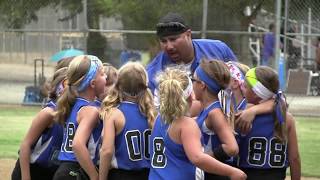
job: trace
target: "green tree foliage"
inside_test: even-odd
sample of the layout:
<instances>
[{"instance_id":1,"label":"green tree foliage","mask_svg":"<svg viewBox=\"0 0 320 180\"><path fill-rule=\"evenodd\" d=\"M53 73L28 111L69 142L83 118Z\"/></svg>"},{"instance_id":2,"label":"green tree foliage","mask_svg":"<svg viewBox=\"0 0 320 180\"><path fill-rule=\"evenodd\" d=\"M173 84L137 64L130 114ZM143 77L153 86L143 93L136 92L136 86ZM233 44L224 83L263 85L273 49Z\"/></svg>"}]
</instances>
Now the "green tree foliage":
<instances>
[{"instance_id":1,"label":"green tree foliage","mask_svg":"<svg viewBox=\"0 0 320 180\"><path fill-rule=\"evenodd\" d=\"M156 24L160 17L169 12L178 12L183 15L187 22L193 30L201 30L202 16L202 0L87 0L87 23L89 29L99 29L99 19L103 16L108 17L112 16L120 19L125 30L154 30ZM245 30L248 24L262 6L266 6L265 0L208 0L208 30ZM43 7L50 6L54 8L68 9L69 15L61 19L61 21L69 19L83 11L83 1L77 0L6 0L0 1L0 9L1 19L8 28L21 28L26 24L37 19L36 12ZM138 34L126 34L126 46L131 49L156 49L158 44L154 35ZM98 32L89 32L87 38L87 49L88 53L96 55L105 59L105 52L107 47L106 38ZM246 6L252 7L253 11L252 15L248 17L244 15L243 11ZM229 42L234 41L229 37L224 37Z\"/></svg>"}]
</instances>

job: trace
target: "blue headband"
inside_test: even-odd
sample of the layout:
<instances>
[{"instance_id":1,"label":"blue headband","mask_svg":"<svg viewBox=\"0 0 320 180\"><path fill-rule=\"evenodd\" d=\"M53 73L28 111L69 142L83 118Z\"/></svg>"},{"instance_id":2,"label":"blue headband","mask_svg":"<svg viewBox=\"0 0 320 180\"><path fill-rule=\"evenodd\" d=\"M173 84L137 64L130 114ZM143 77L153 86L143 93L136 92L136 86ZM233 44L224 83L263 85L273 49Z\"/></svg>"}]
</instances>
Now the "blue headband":
<instances>
[{"instance_id":1,"label":"blue headband","mask_svg":"<svg viewBox=\"0 0 320 180\"><path fill-rule=\"evenodd\" d=\"M222 88L214 79L209 77L203 69L202 69L199 65L195 71L196 74L199 79L205 83L210 91L216 93L217 95Z\"/></svg>"},{"instance_id":2,"label":"blue headband","mask_svg":"<svg viewBox=\"0 0 320 180\"><path fill-rule=\"evenodd\" d=\"M95 56L91 55L86 55L90 60L90 67L87 73L77 89L80 92L84 90L86 90L85 89L95 77L100 65L102 64L99 58Z\"/></svg>"}]
</instances>

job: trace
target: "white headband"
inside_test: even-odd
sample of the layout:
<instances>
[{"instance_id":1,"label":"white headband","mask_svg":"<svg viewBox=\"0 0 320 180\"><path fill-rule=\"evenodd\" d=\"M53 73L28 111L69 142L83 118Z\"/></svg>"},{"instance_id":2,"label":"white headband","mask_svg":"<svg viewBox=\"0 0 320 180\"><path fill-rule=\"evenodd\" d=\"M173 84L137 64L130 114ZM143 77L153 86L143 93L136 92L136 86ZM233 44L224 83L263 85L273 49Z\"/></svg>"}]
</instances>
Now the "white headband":
<instances>
[{"instance_id":1,"label":"white headband","mask_svg":"<svg viewBox=\"0 0 320 180\"><path fill-rule=\"evenodd\" d=\"M255 86L252 87L252 89L258 97L259 97L263 100L267 100L274 96L275 94L265 87L262 83L258 81L255 85Z\"/></svg>"},{"instance_id":2,"label":"white headband","mask_svg":"<svg viewBox=\"0 0 320 180\"><path fill-rule=\"evenodd\" d=\"M193 90L193 85L191 80L189 76L188 78L188 84L187 88L183 91L183 95L186 100L191 94Z\"/></svg>"},{"instance_id":3,"label":"white headband","mask_svg":"<svg viewBox=\"0 0 320 180\"><path fill-rule=\"evenodd\" d=\"M186 100L191 95L193 91L193 87L191 79L188 76L188 84L187 88L183 91L183 95ZM154 94L154 104L157 109L160 105L160 95L158 89L155 89Z\"/></svg>"},{"instance_id":4,"label":"white headband","mask_svg":"<svg viewBox=\"0 0 320 180\"><path fill-rule=\"evenodd\" d=\"M229 61L226 63L230 71L231 77L235 79L241 83L242 85L244 82L244 80L245 78L243 74L239 68L231 61Z\"/></svg>"}]
</instances>

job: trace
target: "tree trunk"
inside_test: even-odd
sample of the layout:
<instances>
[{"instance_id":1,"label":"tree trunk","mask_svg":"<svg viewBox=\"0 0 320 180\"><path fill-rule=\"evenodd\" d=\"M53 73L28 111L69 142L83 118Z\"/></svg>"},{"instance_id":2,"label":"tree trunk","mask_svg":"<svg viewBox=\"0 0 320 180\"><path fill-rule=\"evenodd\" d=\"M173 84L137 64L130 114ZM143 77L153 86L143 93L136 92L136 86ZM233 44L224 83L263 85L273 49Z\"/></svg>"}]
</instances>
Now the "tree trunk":
<instances>
[{"instance_id":1,"label":"tree trunk","mask_svg":"<svg viewBox=\"0 0 320 180\"><path fill-rule=\"evenodd\" d=\"M104 62L106 62L107 58L105 53L107 46L107 41L105 37L99 32L89 32L87 38L87 53L91 55L94 55L98 57ZM88 11L87 16L87 20L88 28L91 29L99 29L99 18L100 14L96 13L95 6L93 2L89 3L88 4L87 9Z\"/></svg>"}]
</instances>

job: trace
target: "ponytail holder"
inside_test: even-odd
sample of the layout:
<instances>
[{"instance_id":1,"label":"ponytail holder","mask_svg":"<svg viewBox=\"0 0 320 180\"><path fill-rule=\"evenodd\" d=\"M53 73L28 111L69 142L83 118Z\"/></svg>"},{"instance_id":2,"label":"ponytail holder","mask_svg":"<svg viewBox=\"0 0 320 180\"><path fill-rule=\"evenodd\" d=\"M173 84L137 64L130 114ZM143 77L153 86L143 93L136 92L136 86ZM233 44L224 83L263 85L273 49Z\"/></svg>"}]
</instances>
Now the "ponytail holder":
<instances>
[{"instance_id":1,"label":"ponytail holder","mask_svg":"<svg viewBox=\"0 0 320 180\"><path fill-rule=\"evenodd\" d=\"M186 100L191 94L193 90L193 87L192 82L189 76L188 77L188 84L187 88L183 91L183 95Z\"/></svg>"},{"instance_id":2,"label":"ponytail holder","mask_svg":"<svg viewBox=\"0 0 320 180\"><path fill-rule=\"evenodd\" d=\"M275 95L275 99L276 107L275 112L276 110L276 116L280 124L283 124L284 122L284 117L285 113L284 115L281 110L282 110L283 102L285 102L285 99L281 90L279 90Z\"/></svg>"},{"instance_id":3,"label":"ponytail holder","mask_svg":"<svg viewBox=\"0 0 320 180\"><path fill-rule=\"evenodd\" d=\"M60 96L62 93L64 89L63 81L61 81L57 86L55 92L57 96Z\"/></svg>"}]
</instances>

